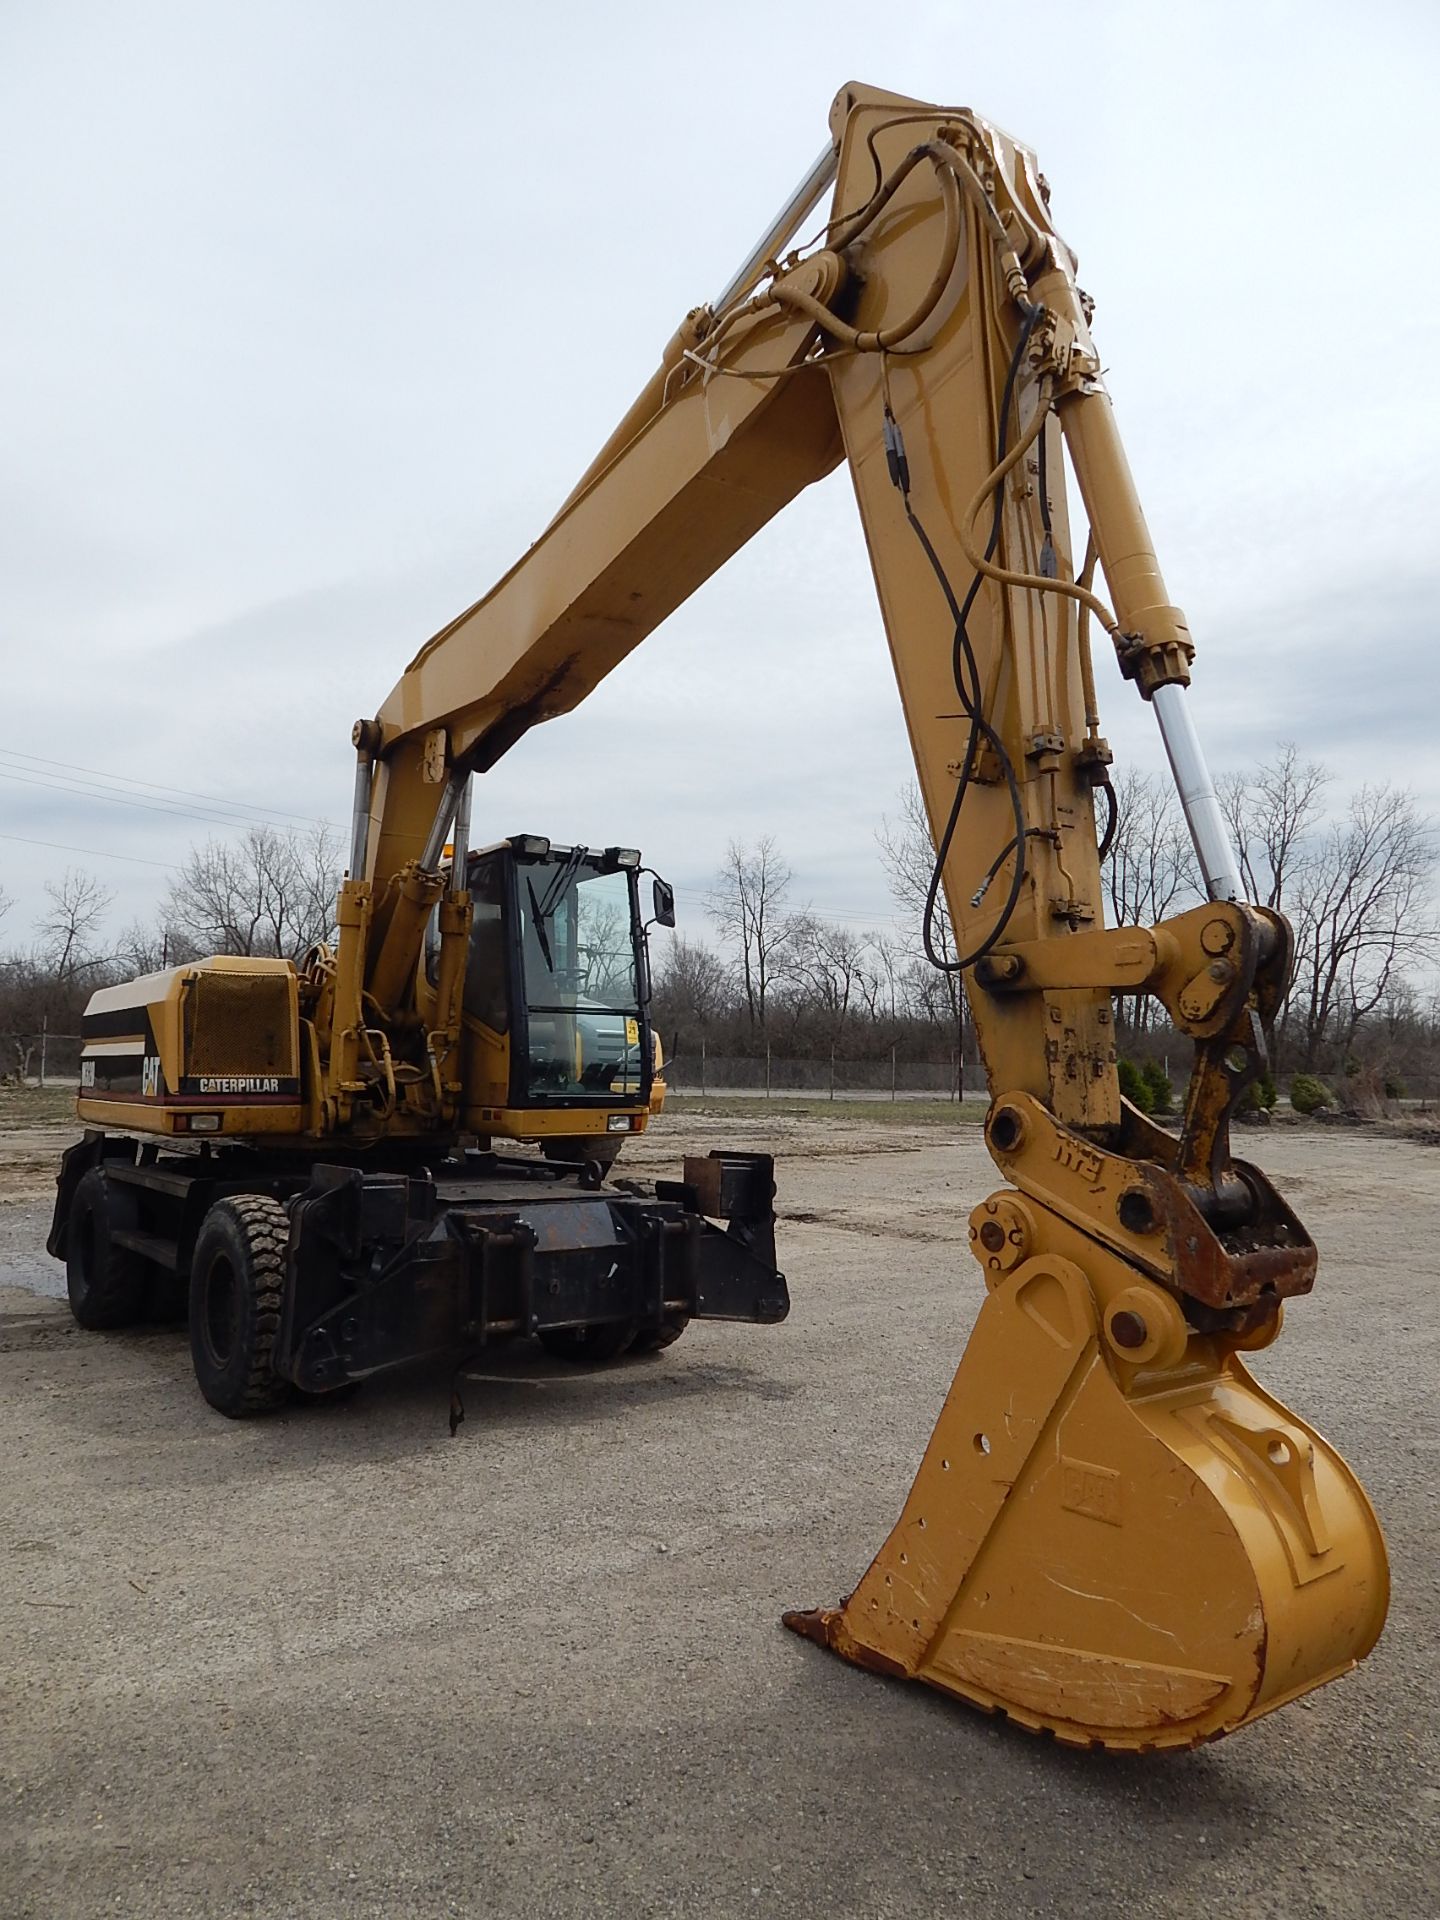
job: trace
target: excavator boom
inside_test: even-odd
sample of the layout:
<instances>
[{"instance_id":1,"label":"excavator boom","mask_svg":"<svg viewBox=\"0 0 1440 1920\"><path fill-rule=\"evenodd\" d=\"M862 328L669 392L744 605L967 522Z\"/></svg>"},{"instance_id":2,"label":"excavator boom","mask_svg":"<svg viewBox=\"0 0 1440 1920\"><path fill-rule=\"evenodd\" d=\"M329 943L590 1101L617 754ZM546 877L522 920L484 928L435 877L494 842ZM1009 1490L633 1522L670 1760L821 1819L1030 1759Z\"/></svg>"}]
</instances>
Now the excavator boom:
<instances>
[{"instance_id":1,"label":"excavator boom","mask_svg":"<svg viewBox=\"0 0 1440 1920\"><path fill-rule=\"evenodd\" d=\"M974 1209L970 1237L987 1293L902 1517L848 1601L786 1622L857 1663L926 1682L1074 1744L1143 1750L1210 1740L1349 1668L1379 1636L1388 1594L1383 1540L1362 1489L1333 1448L1252 1379L1242 1356L1278 1335L1284 1303L1312 1287L1317 1255L1302 1225L1258 1169L1231 1158L1228 1119L1264 1060L1264 1035L1289 973L1291 937L1279 916L1247 904L1185 699L1194 644L1162 576L1114 421L1071 252L1050 221L1048 188L1032 153L981 117L851 85L834 102L831 146L716 305L688 315L649 384L550 527L500 584L423 648L362 738L366 879L430 860L467 782L537 723L570 708L801 487L848 462L938 859L932 899L944 888L992 1097L986 1141L1007 1183ZM1159 720L1209 901L1155 928L1105 927L1096 801L1111 800L1090 648L1101 631ZM1196 1062L1178 1140L1121 1100L1112 1010L1116 992L1150 992L1194 1045ZM815 244L788 251L793 229L833 178L833 206ZM1066 457L1089 527L1082 556L1067 523Z\"/></svg>"}]
</instances>

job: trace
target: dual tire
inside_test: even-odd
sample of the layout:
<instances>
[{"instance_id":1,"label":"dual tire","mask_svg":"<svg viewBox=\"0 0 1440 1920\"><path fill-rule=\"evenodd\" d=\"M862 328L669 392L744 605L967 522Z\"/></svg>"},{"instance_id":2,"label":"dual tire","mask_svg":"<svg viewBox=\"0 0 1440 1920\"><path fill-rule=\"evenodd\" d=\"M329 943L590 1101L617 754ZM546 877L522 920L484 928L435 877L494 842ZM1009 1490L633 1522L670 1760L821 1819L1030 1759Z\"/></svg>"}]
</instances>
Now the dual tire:
<instances>
[{"instance_id":1,"label":"dual tire","mask_svg":"<svg viewBox=\"0 0 1440 1920\"><path fill-rule=\"evenodd\" d=\"M131 1325L144 1317L148 1301L150 1266L138 1253L118 1242L117 1235L138 1226L138 1203L132 1190L110 1180L103 1166L92 1167L78 1183L71 1207L65 1242L68 1299L75 1322L87 1330L114 1330Z\"/></svg>"},{"instance_id":2,"label":"dual tire","mask_svg":"<svg viewBox=\"0 0 1440 1920\"><path fill-rule=\"evenodd\" d=\"M219 1201L206 1215L196 1240L189 1282L188 1311L191 1351L197 1380L205 1399L221 1413L237 1418L269 1411L283 1402L289 1390L272 1368L285 1276L288 1218L279 1202L265 1195L242 1195ZM76 1188L66 1234L67 1290L73 1317L88 1330L116 1330L146 1319L157 1269L120 1237L139 1227L139 1204L134 1188L110 1178L102 1164L87 1171Z\"/></svg>"}]
</instances>

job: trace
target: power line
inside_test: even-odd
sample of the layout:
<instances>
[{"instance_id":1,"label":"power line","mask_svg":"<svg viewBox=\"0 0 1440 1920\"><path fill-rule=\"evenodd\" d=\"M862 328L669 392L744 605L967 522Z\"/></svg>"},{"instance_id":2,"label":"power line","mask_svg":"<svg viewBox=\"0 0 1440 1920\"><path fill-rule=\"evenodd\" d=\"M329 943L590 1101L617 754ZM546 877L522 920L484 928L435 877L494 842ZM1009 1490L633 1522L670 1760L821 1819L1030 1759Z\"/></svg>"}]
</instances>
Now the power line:
<instances>
[{"instance_id":1,"label":"power line","mask_svg":"<svg viewBox=\"0 0 1440 1920\"><path fill-rule=\"evenodd\" d=\"M60 769L128 787L160 794L169 794L213 804L220 808L245 813L266 814L307 824L324 824L318 818L246 801L234 801L193 790L183 789L139 778L25 753L15 749L0 749L0 756L8 760L25 762L36 766Z\"/></svg>"},{"instance_id":2,"label":"power line","mask_svg":"<svg viewBox=\"0 0 1440 1920\"><path fill-rule=\"evenodd\" d=\"M0 831L0 839L34 846L83 854L93 858L117 860L160 868L167 871L176 871L175 863L166 863L104 850L76 846L69 843L59 843Z\"/></svg>"},{"instance_id":3,"label":"power line","mask_svg":"<svg viewBox=\"0 0 1440 1920\"><path fill-rule=\"evenodd\" d=\"M807 917L828 921L851 927L862 926L884 921L900 924L907 924L914 919L914 915L891 910L887 911L848 912L841 909L824 909L812 907L803 907L795 910L794 917L802 918Z\"/></svg>"},{"instance_id":4,"label":"power line","mask_svg":"<svg viewBox=\"0 0 1440 1920\"><path fill-rule=\"evenodd\" d=\"M196 820L214 825L236 826L261 824L235 816L178 807L157 800L147 801L37 773L24 773L0 766L0 779L45 791L65 793L92 800L99 799L130 808L155 812L172 819Z\"/></svg>"},{"instance_id":5,"label":"power line","mask_svg":"<svg viewBox=\"0 0 1440 1920\"><path fill-rule=\"evenodd\" d=\"M277 827L275 823L239 813L194 807L188 808L157 799L148 800L43 773L22 771L0 765L0 779L46 791L66 793L91 800L97 799L130 808L151 811L173 819L195 820L213 825L267 827L277 831L294 830Z\"/></svg>"}]
</instances>

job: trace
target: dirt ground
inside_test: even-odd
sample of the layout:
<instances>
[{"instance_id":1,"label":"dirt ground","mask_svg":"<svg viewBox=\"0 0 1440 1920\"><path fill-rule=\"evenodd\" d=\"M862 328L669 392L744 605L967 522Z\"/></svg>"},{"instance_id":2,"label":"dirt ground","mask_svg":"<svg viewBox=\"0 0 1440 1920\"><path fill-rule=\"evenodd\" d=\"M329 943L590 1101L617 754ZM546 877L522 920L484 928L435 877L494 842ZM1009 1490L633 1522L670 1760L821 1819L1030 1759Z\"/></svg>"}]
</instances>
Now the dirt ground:
<instances>
[{"instance_id":1,"label":"dirt ground","mask_svg":"<svg viewBox=\"0 0 1440 1920\"><path fill-rule=\"evenodd\" d=\"M772 1114L677 1113L635 1151L631 1169L654 1174L688 1147L775 1146L793 1316L778 1329L695 1325L665 1357L587 1373L516 1352L466 1386L466 1423L447 1436L448 1375L424 1372L373 1384L345 1402L237 1426L198 1399L181 1330L94 1337L73 1330L43 1243L60 1128L37 1123L0 1139L0 1641L0 1913L9 1916L607 1915L920 1916L1431 1916L1437 1901L1436 1346L1440 1328L1440 1150L1371 1133L1278 1128L1245 1140L1294 1200L1322 1248L1321 1280L1256 1370L1352 1459L1381 1513L1393 1552L1394 1604L1381 1647L1354 1676L1214 1747L1157 1761L1070 1753L913 1685L865 1676L780 1630L782 1608L836 1599L854 1582L896 1515L980 1298L964 1235L969 1206L996 1183L974 1126L820 1116L778 1105Z\"/></svg>"}]
</instances>

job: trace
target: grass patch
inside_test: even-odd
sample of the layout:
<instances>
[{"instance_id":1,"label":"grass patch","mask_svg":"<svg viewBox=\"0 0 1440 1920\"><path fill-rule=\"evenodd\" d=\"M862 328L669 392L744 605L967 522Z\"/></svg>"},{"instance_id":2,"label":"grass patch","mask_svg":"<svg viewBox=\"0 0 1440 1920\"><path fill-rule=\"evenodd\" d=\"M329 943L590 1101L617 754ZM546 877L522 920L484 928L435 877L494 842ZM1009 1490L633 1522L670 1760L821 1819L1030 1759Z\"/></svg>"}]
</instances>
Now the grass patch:
<instances>
[{"instance_id":1,"label":"grass patch","mask_svg":"<svg viewBox=\"0 0 1440 1920\"><path fill-rule=\"evenodd\" d=\"M728 1117L766 1118L797 1117L865 1122L872 1125L925 1125L966 1127L983 1122L987 1103L971 1097L960 1103L942 1099L861 1099L776 1093L772 1098L674 1093L667 1095L665 1111L722 1119Z\"/></svg>"},{"instance_id":2,"label":"grass patch","mask_svg":"<svg viewBox=\"0 0 1440 1920\"><path fill-rule=\"evenodd\" d=\"M72 1087L50 1087L43 1090L32 1086L0 1085L0 1130L52 1125L76 1124L75 1108L76 1090Z\"/></svg>"}]
</instances>

